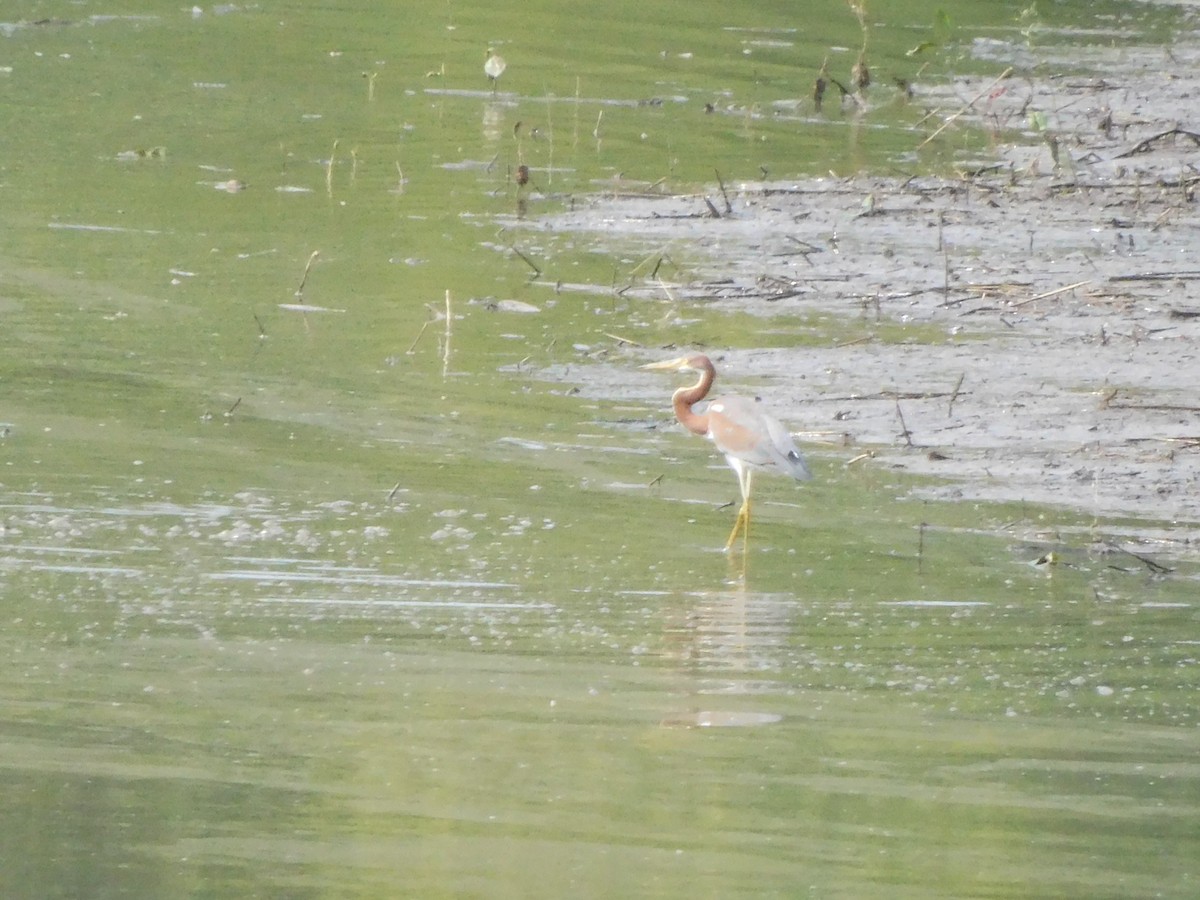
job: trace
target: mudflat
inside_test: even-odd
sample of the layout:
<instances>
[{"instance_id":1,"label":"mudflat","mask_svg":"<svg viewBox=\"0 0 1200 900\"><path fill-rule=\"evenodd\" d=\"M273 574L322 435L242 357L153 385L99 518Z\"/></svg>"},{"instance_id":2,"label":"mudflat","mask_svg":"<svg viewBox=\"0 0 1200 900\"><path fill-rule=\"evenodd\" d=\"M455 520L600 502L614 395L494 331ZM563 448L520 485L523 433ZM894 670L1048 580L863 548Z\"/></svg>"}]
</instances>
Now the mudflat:
<instances>
[{"instance_id":1,"label":"mudflat","mask_svg":"<svg viewBox=\"0 0 1200 900\"><path fill-rule=\"evenodd\" d=\"M992 130L994 141L983 162L963 166L953 176L835 177L723 184L687 197L611 192L591 197L539 226L585 233L597 244L643 242L687 258L688 278L667 284L645 273L624 292L644 298L775 317L836 316L863 322L862 338L821 345L798 335L794 349L711 348L726 386L762 385L773 409L805 440L830 444L851 464L893 467L938 478L927 490L931 496L1060 505L1096 515L1144 520L1144 535L1194 553L1200 519L1200 226L1195 195L1200 179L1200 120L1190 127L1200 95L1200 48L1173 47L1169 50L1089 49L1095 75L1033 77L1007 73L915 91L910 101L928 106L931 144L964 127Z\"/></svg>"}]
</instances>

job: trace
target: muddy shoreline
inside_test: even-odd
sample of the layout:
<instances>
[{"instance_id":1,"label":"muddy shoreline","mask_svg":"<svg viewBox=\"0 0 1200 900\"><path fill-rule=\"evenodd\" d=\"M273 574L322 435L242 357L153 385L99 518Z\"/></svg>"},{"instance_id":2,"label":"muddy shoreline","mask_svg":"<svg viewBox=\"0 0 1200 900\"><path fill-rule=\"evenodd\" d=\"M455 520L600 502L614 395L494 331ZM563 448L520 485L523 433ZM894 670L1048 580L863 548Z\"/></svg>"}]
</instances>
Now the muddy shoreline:
<instances>
[{"instance_id":1,"label":"muddy shoreline","mask_svg":"<svg viewBox=\"0 0 1200 900\"><path fill-rule=\"evenodd\" d=\"M1200 226L1195 193L1200 186L1200 120L1189 126L1200 90L1200 48L1171 47L1175 76L1164 86L1160 66L1133 51L1097 51L1094 62L1105 75L1004 79L985 105L962 107L992 80L960 81L917 95L913 101L960 114L948 128L1000 124L992 160L952 178L818 178L780 183L743 182L691 196L597 196L534 227L585 233L599 246L686 247L689 279L670 285L645 277L624 295L766 316L833 315L862 322L865 338L832 346L730 350L710 346L729 389L769 393L772 406L817 454L823 441L841 458L938 477L928 496L1059 505L1098 516L1145 519L1141 536L1195 547L1200 536ZM622 397L661 401L659 381L620 382ZM1013 130L1039 104L1050 111L1048 131ZM891 322L910 326L912 337L876 336L873 326Z\"/></svg>"}]
</instances>

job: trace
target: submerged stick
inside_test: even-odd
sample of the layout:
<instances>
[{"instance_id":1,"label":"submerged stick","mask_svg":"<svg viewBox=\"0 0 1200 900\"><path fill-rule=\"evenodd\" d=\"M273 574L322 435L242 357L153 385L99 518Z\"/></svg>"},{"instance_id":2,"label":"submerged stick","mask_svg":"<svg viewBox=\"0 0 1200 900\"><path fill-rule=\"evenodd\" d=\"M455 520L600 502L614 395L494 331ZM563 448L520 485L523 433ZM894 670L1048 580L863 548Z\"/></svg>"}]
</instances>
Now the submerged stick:
<instances>
[{"instance_id":1,"label":"submerged stick","mask_svg":"<svg viewBox=\"0 0 1200 900\"><path fill-rule=\"evenodd\" d=\"M552 118L553 112L553 105L551 96L547 93L546 102L546 126L545 130L549 140L549 146L545 171L547 183L552 185L554 180L554 131Z\"/></svg>"},{"instance_id":2,"label":"submerged stick","mask_svg":"<svg viewBox=\"0 0 1200 900\"><path fill-rule=\"evenodd\" d=\"M443 378L448 376L451 347L452 325L451 296L451 292L447 289L445 292L445 318L446 322L444 338L443 363Z\"/></svg>"},{"instance_id":3,"label":"submerged stick","mask_svg":"<svg viewBox=\"0 0 1200 900\"><path fill-rule=\"evenodd\" d=\"M1022 307L1026 305L1043 299L1047 299L1092 283L1091 280L1084 280L1045 292L1012 304L1013 308Z\"/></svg>"},{"instance_id":4,"label":"submerged stick","mask_svg":"<svg viewBox=\"0 0 1200 900\"><path fill-rule=\"evenodd\" d=\"M300 284L294 292L294 296L298 299L302 299L305 286L314 263L319 255L319 251L314 250L311 254L305 266Z\"/></svg>"},{"instance_id":5,"label":"submerged stick","mask_svg":"<svg viewBox=\"0 0 1200 900\"><path fill-rule=\"evenodd\" d=\"M924 544L924 540L927 523L921 522L918 527L917 569L918 574L922 574Z\"/></svg>"},{"instance_id":6,"label":"submerged stick","mask_svg":"<svg viewBox=\"0 0 1200 900\"><path fill-rule=\"evenodd\" d=\"M974 105L994 88L997 84L1010 76L1013 71L1013 67L1008 67L997 77L959 110L944 121L943 124L918 145L917 149L921 149L932 141L955 121L970 110Z\"/></svg>"},{"instance_id":7,"label":"submerged stick","mask_svg":"<svg viewBox=\"0 0 1200 900\"><path fill-rule=\"evenodd\" d=\"M542 274L542 270L514 245L511 247L512 251L532 269L534 273L534 278L539 278Z\"/></svg>"},{"instance_id":8,"label":"submerged stick","mask_svg":"<svg viewBox=\"0 0 1200 900\"><path fill-rule=\"evenodd\" d=\"M727 215L733 212L731 203L728 196L724 182L719 170L714 169L718 182L719 187L724 201L725 211Z\"/></svg>"},{"instance_id":9,"label":"submerged stick","mask_svg":"<svg viewBox=\"0 0 1200 900\"><path fill-rule=\"evenodd\" d=\"M833 345L836 348L840 348L870 343L874 341L876 338L872 335L867 335L862 337L837 343Z\"/></svg>"},{"instance_id":10,"label":"submerged stick","mask_svg":"<svg viewBox=\"0 0 1200 900\"><path fill-rule=\"evenodd\" d=\"M601 332L601 334L613 340L622 345L628 345L638 347L644 347L644 345L636 340L612 333L608 332Z\"/></svg>"},{"instance_id":11,"label":"submerged stick","mask_svg":"<svg viewBox=\"0 0 1200 900\"><path fill-rule=\"evenodd\" d=\"M1136 553L1118 545L1112 545L1119 551L1137 560L1147 566L1150 571L1157 574L1163 574L1173 572L1171 568L1158 563L1140 554Z\"/></svg>"},{"instance_id":12,"label":"submerged stick","mask_svg":"<svg viewBox=\"0 0 1200 900\"><path fill-rule=\"evenodd\" d=\"M336 153L341 139L335 139L331 151L329 159L326 165L326 187L328 196L332 196L332 187L333 167L335 163Z\"/></svg>"},{"instance_id":13,"label":"submerged stick","mask_svg":"<svg viewBox=\"0 0 1200 900\"><path fill-rule=\"evenodd\" d=\"M581 95L581 78L577 74L576 79L576 84L574 108L573 122L572 147L574 149L578 147L579 137L579 118Z\"/></svg>"},{"instance_id":14,"label":"submerged stick","mask_svg":"<svg viewBox=\"0 0 1200 900\"><path fill-rule=\"evenodd\" d=\"M406 355L412 355L420 340L429 326L434 320L429 318L422 326L413 342L406 351Z\"/></svg>"},{"instance_id":15,"label":"submerged stick","mask_svg":"<svg viewBox=\"0 0 1200 900\"><path fill-rule=\"evenodd\" d=\"M677 303L677 298L667 283L660 278L656 278L656 283L666 296L669 301L673 303Z\"/></svg>"},{"instance_id":16,"label":"submerged stick","mask_svg":"<svg viewBox=\"0 0 1200 900\"><path fill-rule=\"evenodd\" d=\"M673 262L666 253L666 245L664 248L659 250L653 251L630 270L631 284L633 278L638 277L641 272L648 266L653 263L650 273L646 276L649 280L653 280L657 278L659 270L664 262Z\"/></svg>"},{"instance_id":17,"label":"submerged stick","mask_svg":"<svg viewBox=\"0 0 1200 900\"><path fill-rule=\"evenodd\" d=\"M443 313L430 304L426 304L428 316L427 320L423 324L416 337L406 352L406 355L412 355L421 339L424 334L431 324L442 319Z\"/></svg>"}]
</instances>

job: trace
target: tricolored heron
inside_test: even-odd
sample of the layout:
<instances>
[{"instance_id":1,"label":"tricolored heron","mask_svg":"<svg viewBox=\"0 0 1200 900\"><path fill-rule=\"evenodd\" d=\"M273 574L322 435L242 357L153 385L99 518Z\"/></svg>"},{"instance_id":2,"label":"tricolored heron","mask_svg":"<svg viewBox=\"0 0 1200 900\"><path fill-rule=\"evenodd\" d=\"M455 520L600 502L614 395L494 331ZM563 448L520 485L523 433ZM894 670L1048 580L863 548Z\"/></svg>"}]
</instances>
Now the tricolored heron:
<instances>
[{"instance_id":1,"label":"tricolored heron","mask_svg":"<svg viewBox=\"0 0 1200 900\"><path fill-rule=\"evenodd\" d=\"M498 86L498 80L506 69L506 61L492 49L488 48L484 66L484 70L492 86L493 93L495 94Z\"/></svg>"},{"instance_id":2,"label":"tricolored heron","mask_svg":"<svg viewBox=\"0 0 1200 900\"><path fill-rule=\"evenodd\" d=\"M750 515L752 475L756 468L772 468L799 481L809 481L812 476L803 458L785 427L778 421L761 410L756 401L737 396L724 396L713 399L702 414L695 412L691 407L704 399L712 387L716 376L715 369L708 356L697 354L641 366L645 369L699 373L699 379L693 386L676 389L671 400L677 420L693 433L710 438L726 458L738 477L743 502L725 548L731 548L739 532L743 532L743 549L748 537Z\"/></svg>"}]
</instances>

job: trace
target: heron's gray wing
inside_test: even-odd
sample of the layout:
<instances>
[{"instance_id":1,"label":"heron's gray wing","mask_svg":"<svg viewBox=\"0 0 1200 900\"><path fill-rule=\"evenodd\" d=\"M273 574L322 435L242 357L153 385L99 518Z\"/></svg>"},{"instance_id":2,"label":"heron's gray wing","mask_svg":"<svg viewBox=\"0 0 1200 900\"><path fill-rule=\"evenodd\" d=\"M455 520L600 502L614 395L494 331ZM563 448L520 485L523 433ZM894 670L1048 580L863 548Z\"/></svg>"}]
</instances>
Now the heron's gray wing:
<instances>
[{"instance_id":1,"label":"heron's gray wing","mask_svg":"<svg viewBox=\"0 0 1200 900\"><path fill-rule=\"evenodd\" d=\"M764 412L756 401L737 396L726 396L714 399L708 408L710 436L719 449L728 456L735 457L751 465L765 467L774 466L797 480L809 480L811 476L803 457L786 429L780 422Z\"/></svg>"},{"instance_id":2,"label":"heron's gray wing","mask_svg":"<svg viewBox=\"0 0 1200 900\"><path fill-rule=\"evenodd\" d=\"M804 458L787 429L777 420L767 414L763 414L772 448L778 453L774 460L777 466L784 472L790 475L798 481L804 481L811 480L812 476Z\"/></svg>"}]
</instances>

